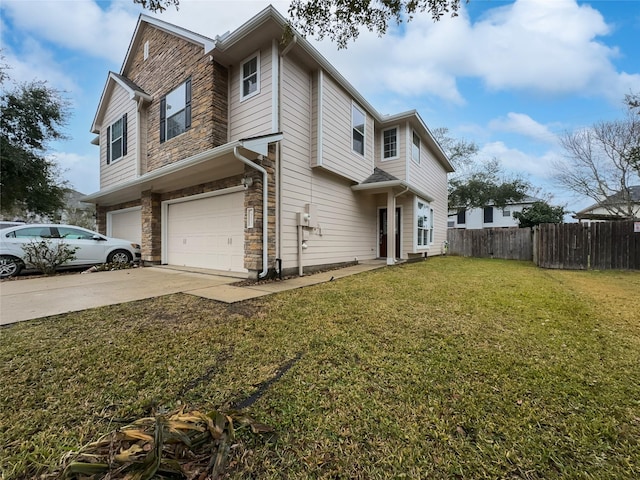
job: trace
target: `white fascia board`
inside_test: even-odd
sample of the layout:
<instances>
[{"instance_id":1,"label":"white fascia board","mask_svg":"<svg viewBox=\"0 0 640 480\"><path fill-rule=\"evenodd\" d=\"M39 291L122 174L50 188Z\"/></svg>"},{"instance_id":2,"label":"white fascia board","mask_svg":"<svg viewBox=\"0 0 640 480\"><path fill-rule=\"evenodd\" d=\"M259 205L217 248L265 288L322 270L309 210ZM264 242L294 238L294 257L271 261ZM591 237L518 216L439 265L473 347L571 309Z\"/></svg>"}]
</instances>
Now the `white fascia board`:
<instances>
[{"instance_id":1,"label":"white fascia board","mask_svg":"<svg viewBox=\"0 0 640 480\"><path fill-rule=\"evenodd\" d=\"M135 100L139 98L149 102L152 101L153 97L143 92L134 90L117 76L113 72L109 72L109 74L102 93L91 128L91 133L98 134L99 132L98 125L106 107L107 93L112 82L114 82L121 86L126 91L127 91L131 100Z\"/></svg>"},{"instance_id":2,"label":"white fascia board","mask_svg":"<svg viewBox=\"0 0 640 480\"><path fill-rule=\"evenodd\" d=\"M283 139L283 133L277 133L262 136L239 140L238 142L241 147L256 153L260 155L267 156L268 152L268 145L271 143L277 142Z\"/></svg>"},{"instance_id":3,"label":"white fascia board","mask_svg":"<svg viewBox=\"0 0 640 480\"><path fill-rule=\"evenodd\" d=\"M233 152L234 147L243 146L239 140L234 142L225 144L194 155L184 160L166 165L141 176L85 196L80 200L89 202L93 201L97 198L131 187L155 180L164 176L213 159L220 156Z\"/></svg>"},{"instance_id":4,"label":"white fascia board","mask_svg":"<svg viewBox=\"0 0 640 480\"><path fill-rule=\"evenodd\" d=\"M422 191L410 185L406 182L401 180L391 180L389 181L372 183L360 184L352 186L351 189L355 191L362 191L373 190L390 189L398 187L400 188L407 189L412 193L429 202L433 202L434 198Z\"/></svg>"},{"instance_id":5,"label":"white fascia board","mask_svg":"<svg viewBox=\"0 0 640 480\"><path fill-rule=\"evenodd\" d=\"M181 161L169 164L154 170L141 176L83 197L80 201L90 202L94 201L98 198L132 187L143 184L211 160L233 152L236 147L240 147L253 152L259 155L268 155L268 144L282 140L283 135L279 133L264 136L234 141L196 154Z\"/></svg>"}]
</instances>

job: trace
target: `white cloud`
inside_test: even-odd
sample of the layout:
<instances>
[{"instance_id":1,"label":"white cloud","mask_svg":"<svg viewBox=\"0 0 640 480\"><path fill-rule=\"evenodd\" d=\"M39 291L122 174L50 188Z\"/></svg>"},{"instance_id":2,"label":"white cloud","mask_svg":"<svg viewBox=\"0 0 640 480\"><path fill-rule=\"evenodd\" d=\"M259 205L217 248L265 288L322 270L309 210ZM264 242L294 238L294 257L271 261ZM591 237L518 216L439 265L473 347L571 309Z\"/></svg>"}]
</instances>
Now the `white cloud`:
<instances>
[{"instance_id":1,"label":"white cloud","mask_svg":"<svg viewBox=\"0 0 640 480\"><path fill-rule=\"evenodd\" d=\"M548 127L537 122L527 115L520 113L509 112L506 116L493 120L489 122L489 128L493 130L515 133L535 140L540 142L553 144L557 144L557 137Z\"/></svg>"},{"instance_id":2,"label":"white cloud","mask_svg":"<svg viewBox=\"0 0 640 480\"><path fill-rule=\"evenodd\" d=\"M434 95L458 104L465 102L456 82L463 77L478 78L491 90L518 90L547 95L581 94L602 96L617 101L627 92L640 89L640 73L617 72L613 62L620 54L617 48L608 46L601 40L612 32L601 13L588 5L578 5L575 0L518 0L507 5L487 10L485 16L472 23L464 7L459 18L444 18L435 24L427 14L418 16L402 30L395 29L381 39L365 31L355 43L350 44L347 51L336 52L334 45L324 44L318 48L361 89L370 93L390 90L405 95Z\"/></svg>"},{"instance_id":3,"label":"white cloud","mask_svg":"<svg viewBox=\"0 0 640 480\"><path fill-rule=\"evenodd\" d=\"M92 193L99 190L99 174L97 170L97 162L94 155L80 155L75 153L63 152L57 152L49 157L58 165L62 179L66 180L71 188L86 194Z\"/></svg>"},{"instance_id":4,"label":"white cloud","mask_svg":"<svg viewBox=\"0 0 640 480\"><path fill-rule=\"evenodd\" d=\"M561 155L558 151L550 150L541 155L532 155L524 152L516 148L511 148L501 141L485 143L477 154L479 159L489 160L493 158L499 159L505 171L532 177L534 183L541 183L549 181L553 175L553 166L554 162L560 159Z\"/></svg>"},{"instance_id":5,"label":"white cloud","mask_svg":"<svg viewBox=\"0 0 640 480\"><path fill-rule=\"evenodd\" d=\"M7 11L15 28L21 30L23 34L44 43L54 44L58 47L88 54L93 57L102 58L119 63L126 52L137 17L132 1L124 2L113 2L107 10L102 10L98 4L92 0L55 1L47 0L26 1L18 0L3 0L3 9Z\"/></svg>"}]
</instances>

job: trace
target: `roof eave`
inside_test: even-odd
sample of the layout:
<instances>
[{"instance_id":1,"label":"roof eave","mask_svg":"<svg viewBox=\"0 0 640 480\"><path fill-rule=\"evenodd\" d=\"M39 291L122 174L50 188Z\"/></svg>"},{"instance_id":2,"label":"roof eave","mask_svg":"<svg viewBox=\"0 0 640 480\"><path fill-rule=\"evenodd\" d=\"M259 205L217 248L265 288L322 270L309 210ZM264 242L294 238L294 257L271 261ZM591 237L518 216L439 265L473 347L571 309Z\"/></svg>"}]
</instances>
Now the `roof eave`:
<instances>
[{"instance_id":1,"label":"roof eave","mask_svg":"<svg viewBox=\"0 0 640 480\"><path fill-rule=\"evenodd\" d=\"M373 193L374 191L390 190L394 188L400 188L410 192L420 197L429 202L433 202L434 198L425 192L418 189L403 180L392 180L388 181L358 184L351 186L351 189L355 191L360 191Z\"/></svg>"},{"instance_id":2,"label":"roof eave","mask_svg":"<svg viewBox=\"0 0 640 480\"><path fill-rule=\"evenodd\" d=\"M280 133L275 133L267 135L238 140L210 149L187 158L182 161L169 164L154 170L146 174L136 178L82 197L81 201L91 203L97 203L99 199L126 189L152 182L157 179L189 168L231 153L238 147L246 149L260 155L266 155L269 144L282 140L284 134Z\"/></svg>"}]
</instances>

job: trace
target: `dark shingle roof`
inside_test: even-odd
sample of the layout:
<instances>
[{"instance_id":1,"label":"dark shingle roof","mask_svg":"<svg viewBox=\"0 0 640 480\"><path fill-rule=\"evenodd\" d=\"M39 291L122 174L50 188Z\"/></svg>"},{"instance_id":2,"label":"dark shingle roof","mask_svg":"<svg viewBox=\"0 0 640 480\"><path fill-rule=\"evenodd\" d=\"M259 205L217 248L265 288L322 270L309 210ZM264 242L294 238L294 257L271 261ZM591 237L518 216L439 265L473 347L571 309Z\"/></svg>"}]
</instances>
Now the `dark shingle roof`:
<instances>
[{"instance_id":1,"label":"dark shingle roof","mask_svg":"<svg viewBox=\"0 0 640 480\"><path fill-rule=\"evenodd\" d=\"M379 182L396 181L400 179L390 174L379 168L375 167L373 174L363 181L362 184L381 183Z\"/></svg>"},{"instance_id":2,"label":"dark shingle roof","mask_svg":"<svg viewBox=\"0 0 640 480\"><path fill-rule=\"evenodd\" d=\"M133 90L133 91L141 93L145 95L148 95L144 90L132 81L126 77L122 75L118 74L114 72L111 72L112 75L120 80Z\"/></svg>"}]
</instances>

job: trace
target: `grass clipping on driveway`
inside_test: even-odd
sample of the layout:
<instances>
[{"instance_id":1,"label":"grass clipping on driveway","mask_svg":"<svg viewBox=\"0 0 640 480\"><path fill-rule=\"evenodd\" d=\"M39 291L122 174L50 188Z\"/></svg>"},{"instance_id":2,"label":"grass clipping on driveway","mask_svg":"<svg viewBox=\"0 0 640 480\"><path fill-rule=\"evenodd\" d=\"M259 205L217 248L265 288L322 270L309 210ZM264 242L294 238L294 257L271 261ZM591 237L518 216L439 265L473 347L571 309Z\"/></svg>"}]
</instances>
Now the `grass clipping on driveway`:
<instances>
[{"instance_id":1,"label":"grass clipping on driveway","mask_svg":"<svg viewBox=\"0 0 640 480\"><path fill-rule=\"evenodd\" d=\"M542 270L523 262L446 257L374 271L328 283L230 306L187 295L174 295L17 324L0 330L0 405L0 473L5 479L30 478L57 470L64 455L156 410L174 410L185 404L206 412L244 406L243 412L274 428L276 435L267 438L236 431L223 478L347 478L351 479L404 478L595 478L640 478L640 321L638 311L640 272L577 272Z\"/></svg>"}]
</instances>

